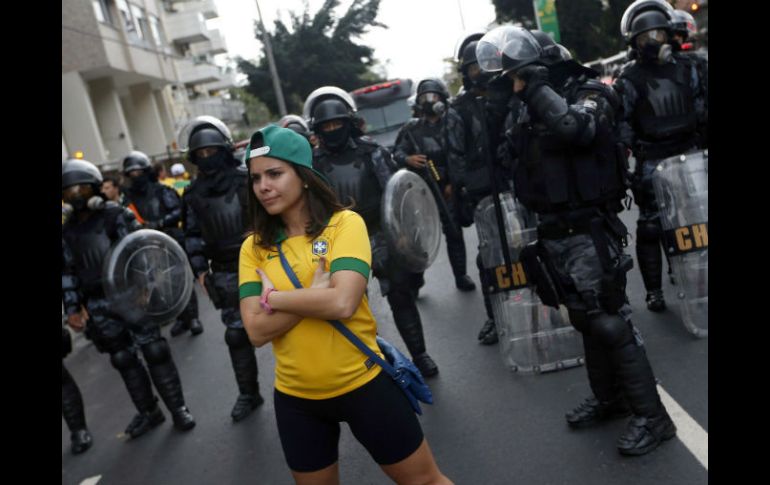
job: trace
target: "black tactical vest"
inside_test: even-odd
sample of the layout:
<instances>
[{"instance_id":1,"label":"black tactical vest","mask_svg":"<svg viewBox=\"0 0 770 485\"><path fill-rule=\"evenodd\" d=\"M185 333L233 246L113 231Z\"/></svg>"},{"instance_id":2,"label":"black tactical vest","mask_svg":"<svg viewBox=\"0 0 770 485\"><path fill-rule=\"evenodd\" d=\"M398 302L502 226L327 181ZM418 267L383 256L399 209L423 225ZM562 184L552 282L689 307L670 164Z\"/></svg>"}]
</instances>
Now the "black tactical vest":
<instances>
[{"instance_id":1,"label":"black tactical vest","mask_svg":"<svg viewBox=\"0 0 770 485\"><path fill-rule=\"evenodd\" d=\"M341 203L348 204L354 200L355 204L352 209L362 216L370 232L379 227L382 190L372 166L371 154L375 147L361 143L355 148L349 147L339 153L322 152L313 165L325 175L334 189Z\"/></svg>"},{"instance_id":2,"label":"black tactical vest","mask_svg":"<svg viewBox=\"0 0 770 485\"><path fill-rule=\"evenodd\" d=\"M611 117L611 108L605 99L598 97L595 117L596 125L596 134L592 143L587 146L579 146L573 143L565 143L541 123L518 123L514 132L519 144L519 160L514 169L515 194L528 209L541 214L566 211L589 207L603 207L618 211L622 209L620 202L625 196L627 163L622 147L614 133ZM575 102L568 99L569 104Z\"/></svg>"},{"instance_id":3,"label":"black tactical vest","mask_svg":"<svg viewBox=\"0 0 770 485\"><path fill-rule=\"evenodd\" d=\"M203 196L198 193L193 193L188 199L197 217L205 245L205 256L217 262L226 262L237 261L247 225L245 174L234 177L232 186L229 191L219 194L210 194Z\"/></svg>"},{"instance_id":4,"label":"black tactical vest","mask_svg":"<svg viewBox=\"0 0 770 485\"><path fill-rule=\"evenodd\" d=\"M407 128L418 145L415 149L415 153L421 153L426 155L428 160L432 160L440 176L441 180L448 180L447 147L445 121L441 120L434 124L430 124L424 120L421 120L411 127ZM413 145L412 140L407 136L410 145Z\"/></svg>"},{"instance_id":5,"label":"black tactical vest","mask_svg":"<svg viewBox=\"0 0 770 485\"><path fill-rule=\"evenodd\" d=\"M102 283L102 267L104 259L112 244L112 240L115 212L111 213L107 211L94 212L84 223L67 225L63 235L71 250L74 259L75 273L80 283L81 290L88 296L97 296L103 294Z\"/></svg>"},{"instance_id":6,"label":"black tactical vest","mask_svg":"<svg viewBox=\"0 0 770 485\"><path fill-rule=\"evenodd\" d=\"M144 193L140 192L128 192L130 201L135 205L142 219L146 221L158 221L165 215L161 200L162 194L162 187L157 183L151 183L148 188Z\"/></svg>"},{"instance_id":7,"label":"black tactical vest","mask_svg":"<svg viewBox=\"0 0 770 485\"><path fill-rule=\"evenodd\" d=\"M694 94L690 86L690 77L691 63L678 56L676 64L670 63L659 65L636 64L628 69L623 76L631 81L638 94L638 100L632 120L632 125L639 139L649 143L666 141L694 135L697 124L697 118L694 101Z\"/></svg>"},{"instance_id":8,"label":"black tactical vest","mask_svg":"<svg viewBox=\"0 0 770 485\"><path fill-rule=\"evenodd\" d=\"M487 195L492 193L488 159L489 139L485 131L484 114L482 102L472 97L471 93L465 93L455 101L452 106L458 112L464 123L466 156L465 161L465 176L466 190L470 195L479 196Z\"/></svg>"}]
</instances>

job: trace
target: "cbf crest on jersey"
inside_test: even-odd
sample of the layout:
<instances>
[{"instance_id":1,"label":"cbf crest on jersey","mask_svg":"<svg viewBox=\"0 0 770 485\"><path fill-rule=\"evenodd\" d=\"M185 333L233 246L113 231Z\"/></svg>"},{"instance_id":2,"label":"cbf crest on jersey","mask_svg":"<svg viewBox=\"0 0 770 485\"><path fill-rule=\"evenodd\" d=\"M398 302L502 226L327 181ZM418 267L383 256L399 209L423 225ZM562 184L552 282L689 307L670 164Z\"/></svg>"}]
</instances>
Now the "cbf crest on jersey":
<instances>
[{"instance_id":1,"label":"cbf crest on jersey","mask_svg":"<svg viewBox=\"0 0 770 485\"><path fill-rule=\"evenodd\" d=\"M326 256L328 252L329 243L326 239L321 238L314 240L312 247L312 253L317 256Z\"/></svg>"}]
</instances>

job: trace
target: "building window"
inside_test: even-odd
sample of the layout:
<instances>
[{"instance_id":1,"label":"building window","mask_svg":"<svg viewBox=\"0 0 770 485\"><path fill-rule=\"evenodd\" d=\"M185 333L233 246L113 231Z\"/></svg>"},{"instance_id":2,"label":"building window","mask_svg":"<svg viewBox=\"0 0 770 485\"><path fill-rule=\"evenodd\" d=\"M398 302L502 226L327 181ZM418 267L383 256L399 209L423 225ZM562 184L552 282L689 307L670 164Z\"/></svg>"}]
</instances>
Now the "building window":
<instances>
[{"instance_id":1,"label":"building window","mask_svg":"<svg viewBox=\"0 0 770 485\"><path fill-rule=\"evenodd\" d=\"M112 25L112 20L109 8L107 4L107 0L92 0L92 4L96 17L99 22L110 24Z\"/></svg>"},{"instance_id":2,"label":"building window","mask_svg":"<svg viewBox=\"0 0 770 485\"><path fill-rule=\"evenodd\" d=\"M149 41L151 40L151 35L149 30L149 26L146 18L142 9L136 5L130 4L130 7L133 19L136 35L141 39Z\"/></svg>"},{"instance_id":3,"label":"building window","mask_svg":"<svg viewBox=\"0 0 770 485\"><path fill-rule=\"evenodd\" d=\"M125 0L116 0L116 5L120 13L126 32L131 35L138 36L136 31L136 27L133 21L132 16L127 3Z\"/></svg>"},{"instance_id":4,"label":"building window","mask_svg":"<svg viewBox=\"0 0 770 485\"><path fill-rule=\"evenodd\" d=\"M149 24L153 39L156 46L160 49L165 45L165 42L161 28L159 19L156 15L148 14Z\"/></svg>"}]
</instances>

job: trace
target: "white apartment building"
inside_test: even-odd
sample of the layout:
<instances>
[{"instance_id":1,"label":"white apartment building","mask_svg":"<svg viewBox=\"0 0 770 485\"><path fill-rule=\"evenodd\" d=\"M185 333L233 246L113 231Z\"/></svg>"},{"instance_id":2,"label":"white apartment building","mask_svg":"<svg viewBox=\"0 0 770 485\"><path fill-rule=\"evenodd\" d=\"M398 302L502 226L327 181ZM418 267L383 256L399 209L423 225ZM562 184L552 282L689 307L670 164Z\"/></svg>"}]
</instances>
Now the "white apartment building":
<instances>
[{"instance_id":1,"label":"white apartment building","mask_svg":"<svg viewBox=\"0 0 770 485\"><path fill-rule=\"evenodd\" d=\"M212 62L213 55L226 52L224 40L218 31L206 29L205 20L218 16L213 0L181 1L153 0L62 0L62 159L82 150L84 158L106 169L117 169L124 155L135 148L157 158L166 158L176 151L176 133L189 118L202 114L219 115L226 123L229 117L239 119L242 111L229 100L211 95L232 86L232 76L225 75ZM224 106L232 112L222 117Z\"/></svg>"}]
</instances>

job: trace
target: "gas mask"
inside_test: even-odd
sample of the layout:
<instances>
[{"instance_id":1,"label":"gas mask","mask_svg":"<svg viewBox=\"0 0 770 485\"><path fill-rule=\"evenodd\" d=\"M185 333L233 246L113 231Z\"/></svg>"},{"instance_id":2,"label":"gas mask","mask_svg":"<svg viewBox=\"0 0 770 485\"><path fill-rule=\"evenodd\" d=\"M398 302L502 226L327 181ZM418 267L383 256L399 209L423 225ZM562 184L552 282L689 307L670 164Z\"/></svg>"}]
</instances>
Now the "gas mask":
<instances>
[{"instance_id":1,"label":"gas mask","mask_svg":"<svg viewBox=\"0 0 770 485\"><path fill-rule=\"evenodd\" d=\"M422 111L422 113L428 116L440 116L446 111L446 107L439 94L438 93L428 92L418 96L417 101Z\"/></svg>"},{"instance_id":2,"label":"gas mask","mask_svg":"<svg viewBox=\"0 0 770 485\"><path fill-rule=\"evenodd\" d=\"M95 192L92 186L87 184L78 184L65 188L62 192L62 198L65 203L70 205L73 208L75 212L80 212L89 207L89 202L91 198L95 197Z\"/></svg>"},{"instance_id":3,"label":"gas mask","mask_svg":"<svg viewBox=\"0 0 770 485\"><path fill-rule=\"evenodd\" d=\"M665 31L661 29L652 29L638 35L635 41L641 59L646 62L665 62L669 60L671 56L671 46L665 42L668 40Z\"/></svg>"},{"instance_id":4,"label":"gas mask","mask_svg":"<svg viewBox=\"0 0 770 485\"><path fill-rule=\"evenodd\" d=\"M141 192L147 191L146 190L152 180L152 177L149 170L143 170L141 174L137 176L129 176L130 184L131 189Z\"/></svg>"}]
</instances>

